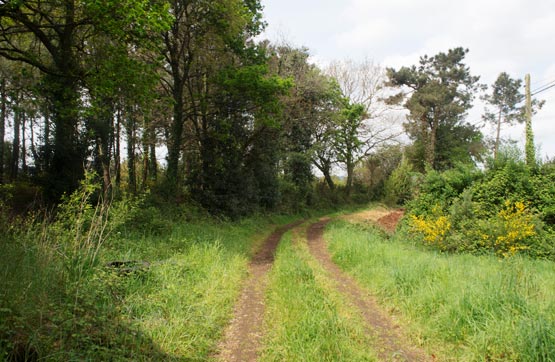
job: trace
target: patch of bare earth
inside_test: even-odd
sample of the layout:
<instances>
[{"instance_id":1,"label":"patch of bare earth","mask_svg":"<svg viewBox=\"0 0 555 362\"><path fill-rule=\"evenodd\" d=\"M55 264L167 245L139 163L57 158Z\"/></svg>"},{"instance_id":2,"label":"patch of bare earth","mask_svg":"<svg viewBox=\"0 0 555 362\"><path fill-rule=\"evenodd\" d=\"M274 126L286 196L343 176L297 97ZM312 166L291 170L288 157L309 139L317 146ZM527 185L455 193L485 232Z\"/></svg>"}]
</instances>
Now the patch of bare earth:
<instances>
[{"instance_id":1,"label":"patch of bare earth","mask_svg":"<svg viewBox=\"0 0 555 362\"><path fill-rule=\"evenodd\" d=\"M279 228L266 239L260 249L254 256L249 265L249 274L234 310L234 317L226 329L222 341L219 346L216 360L230 362L234 361L241 362L257 361L263 329L264 306L264 296L267 285L267 274L273 264L275 251L284 233L303 222L299 221Z\"/></svg>"},{"instance_id":2,"label":"patch of bare earth","mask_svg":"<svg viewBox=\"0 0 555 362\"><path fill-rule=\"evenodd\" d=\"M341 218L351 222L366 223L371 222L375 222L381 218L389 214L392 211L384 207L378 207L368 210L363 211L345 215L341 216Z\"/></svg>"},{"instance_id":3,"label":"patch of bare earth","mask_svg":"<svg viewBox=\"0 0 555 362\"><path fill-rule=\"evenodd\" d=\"M389 233L394 233L397 225L400 220L404 214L404 210L400 210L402 209L392 211L384 207L378 207L370 210L366 210L359 212L342 216L341 218L350 222L359 223L367 223L374 224L378 226L384 230Z\"/></svg>"},{"instance_id":4,"label":"patch of bare earth","mask_svg":"<svg viewBox=\"0 0 555 362\"><path fill-rule=\"evenodd\" d=\"M402 217L404 216L404 210L395 210L384 216L378 219L376 222L377 225L386 231L390 233L394 233L396 229L397 225Z\"/></svg>"},{"instance_id":5,"label":"patch of bare earth","mask_svg":"<svg viewBox=\"0 0 555 362\"><path fill-rule=\"evenodd\" d=\"M310 252L321 264L335 282L337 288L360 312L365 322L365 330L376 342L375 349L381 361L429 361L433 359L428 357L423 350L411 345L403 334L400 328L385 311L380 308L374 297L360 287L354 279L342 271L332 260L323 237L324 228L330 219L323 219L309 227L307 237ZM359 217L374 218L381 213L379 211L372 215L359 213ZM374 221L387 217L388 213L380 216ZM391 216L391 219L398 216Z\"/></svg>"}]
</instances>

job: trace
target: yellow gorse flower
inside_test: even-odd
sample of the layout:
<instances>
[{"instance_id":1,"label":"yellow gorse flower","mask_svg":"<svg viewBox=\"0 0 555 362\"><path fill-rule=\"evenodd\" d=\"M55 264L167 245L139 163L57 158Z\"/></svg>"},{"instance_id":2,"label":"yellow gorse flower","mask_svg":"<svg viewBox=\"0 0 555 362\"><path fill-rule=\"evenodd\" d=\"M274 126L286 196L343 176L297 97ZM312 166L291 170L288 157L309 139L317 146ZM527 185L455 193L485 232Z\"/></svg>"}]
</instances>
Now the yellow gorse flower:
<instances>
[{"instance_id":1,"label":"yellow gorse flower","mask_svg":"<svg viewBox=\"0 0 555 362\"><path fill-rule=\"evenodd\" d=\"M422 216L411 215L410 220L410 224L413 231L422 235L424 239L428 244L438 246L440 249L445 250L445 239L451 227L451 223L448 217L441 215L429 218L425 218ZM437 215L440 211L436 208L434 208L432 213Z\"/></svg>"},{"instance_id":2,"label":"yellow gorse flower","mask_svg":"<svg viewBox=\"0 0 555 362\"><path fill-rule=\"evenodd\" d=\"M506 257L514 255L520 250L529 248L522 243L526 238L536 235L535 227L533 220L533 216L527 208L524 202L519 201L515 202L506 201L503 209L498 212L498 218L500 222L500 233L493 235L489 235L483 239L491 244L494 248L498 255Z\"/></svg>"}]
</instances>

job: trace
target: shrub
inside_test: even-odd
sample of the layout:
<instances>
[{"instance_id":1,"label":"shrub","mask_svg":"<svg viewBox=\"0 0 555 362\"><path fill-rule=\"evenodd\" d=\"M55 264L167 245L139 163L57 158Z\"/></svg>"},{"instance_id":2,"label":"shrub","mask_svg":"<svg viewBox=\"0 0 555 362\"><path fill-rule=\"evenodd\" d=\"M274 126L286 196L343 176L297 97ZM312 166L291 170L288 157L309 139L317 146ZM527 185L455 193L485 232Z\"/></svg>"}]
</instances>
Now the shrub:
<instances>
[{"instance_id":1,"label":"shrub","mask_svg":"<svg viewBox=\"0 0 555 362\"><path fill-rule=\"evenodd\" d=\"M485 246L491 249L498 255L505 257L512 256L521 250L528 249L527 242L529 238L536 235L536 228L533 215L525 205L524 203L519 201L515 202L506 201L503 208L498 213L495 217L482 224L487 226L482 229L482 238Z\"/></svg>"},{"instance_id":2,"label":"shrub","mask_svg":"<svg viewBox=\"0 0 555 362\"><path fill-rule=\"evenodd\" d=\"M411 230L421 235L424 242L429 245L433 245L444 251L451 251L481 253L493 253L499 256L506 257L521 252L533 257L555 259L555 169L550 165L543 166L536 170L531 170L521 160L507 156L490 164L491 168L483 172L467 166L459 166L455 169L442 172L430 171L422 184L418 197L407 204Z\"/></svg>"},{"instance_id":3,"label":"shrub","mask_svg":"<svg viewBox=\"0 0 555 362\"><path fill-rule=\"evenodd\" d=\"M413 198L413 192L415 188L415 175L412 166L406 158L403 158L398 166L387 180L384 187L385 189L385 200L388 205L402 205Z\"/></svg>"},{"instance_id":4,"label":"shrub","mask_svg":"<svg viewBox=\"0 0 555 362\"><path fill-rule=\"evenodd\" d=\"M421 235L426 243L436 247L444 251L448 249L448 247L445 243L448 234L451 228L451 222L447 216L443 215L438 205L432 210L432 215L426 216L422 216L410 215L410 219L409 223L411 230Z\"/></svg>"}]
</instances>

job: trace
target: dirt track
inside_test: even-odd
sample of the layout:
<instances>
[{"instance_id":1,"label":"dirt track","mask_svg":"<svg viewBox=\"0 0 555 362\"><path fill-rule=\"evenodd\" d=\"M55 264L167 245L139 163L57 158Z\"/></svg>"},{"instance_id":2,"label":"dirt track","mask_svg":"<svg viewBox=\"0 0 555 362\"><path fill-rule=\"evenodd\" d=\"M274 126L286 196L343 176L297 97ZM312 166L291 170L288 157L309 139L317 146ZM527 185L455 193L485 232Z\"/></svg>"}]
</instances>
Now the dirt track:
<instances>
[{"instance_id":1,"label":"dirt track","mask_svg":"<svg viewBox=\"0 0 555 362\"><path fill-rule=\"evenodd\" d=\"M410 345L399 327L392 320L390 316L379 307L374 298L361 288L352 277L346 274L332 261L323 237L324 227L331 219L323 219L309 226L307 236L307 242L311 253L324 268L335 284L338 291L344 295L360 314L365 323L365 330L377 342L373 347L381 361L427 361L432 360L422 350ZM216 357L219 361L232 362L251 362L256 361L261 347L260 343L263 332L264 304L264 296L267 285L267 274L273 264L274 254L283 234L287 231L303 223L300 221L278 229L267 238L260 249L255 255L249 265L249 275L235 308L234 317L225 332ZM385 209L375 209L369 211L348 215L345 219L357 222L373 222L388 232L392 233L404 212L400 211L391 212Z\"/></svg>"},{"instance_id":2,"label":"dirt track","mask_svg":"<svg viewBox=\"0 0 555 362\"><path fill-rule=\"evenodd\" d=\"M287 231L303 222L300 221L280 228L273 232L264 242L261 248L254 256L249 265L249 276L244 286L234 311L234 317L224 334L222 342L219 347L218 360L229 362L252 362L257 360L262 334L262 330L264 311L264 296L267 284L266 274L270 269L274 260L274 254L283 234Z\"/></svg>"},{"instance_id":3,"label":"dirt track","mask_svg":"<svg viewBox=\"0 0 555 362\"><path fill-rule=\"evenodd\" d=\"M428 359L423 351L410 345L402 334L400 328L392 321L391 317L380 308L373 297L363 290L354 279L342 271L332 260L325 243L323 236L325 225L331 220L324 219L310 226L308 230L308 244L310 252L320 263L328 273L329 277L335 282L337 290L345 296L356 308L365 322L366 332L378 342L373 346L381 361L427 361ZM390 221L393 217L387 219L387 228L391 227Z\"/></svg>"}]
</instances>

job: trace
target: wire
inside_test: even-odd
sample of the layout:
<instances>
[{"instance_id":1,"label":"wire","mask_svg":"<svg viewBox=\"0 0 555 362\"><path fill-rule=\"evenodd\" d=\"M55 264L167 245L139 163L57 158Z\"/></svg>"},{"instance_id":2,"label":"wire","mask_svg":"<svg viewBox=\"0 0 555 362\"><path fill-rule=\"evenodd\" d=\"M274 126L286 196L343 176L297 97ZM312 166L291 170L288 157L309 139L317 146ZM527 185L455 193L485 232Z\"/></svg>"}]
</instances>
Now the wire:
<instances>
[{"instance_id":1,"label":"wire","mask_svg":"<svg viewBox=\"0 0 555 362\"><path fill-rule=\"evenodd\" d=\"M546 77L542 79L542 80L534 82L531 86L537 89L543 87L546 83L550 83L553 82L553 77Z\"/></svg>"},{"instance_id":2,"label":"wire","mask_svg":"<svg viewBox=\"0 0 555 362\"><path fill-rule=\"evenodd\" d=\"M531 96L533 96L537 94L541 93L551 88L555 87L555 81L554 81L548 86L546 86L542 89L534 91L536 92L531 93Z\"/></svg>"}]
</instances>

